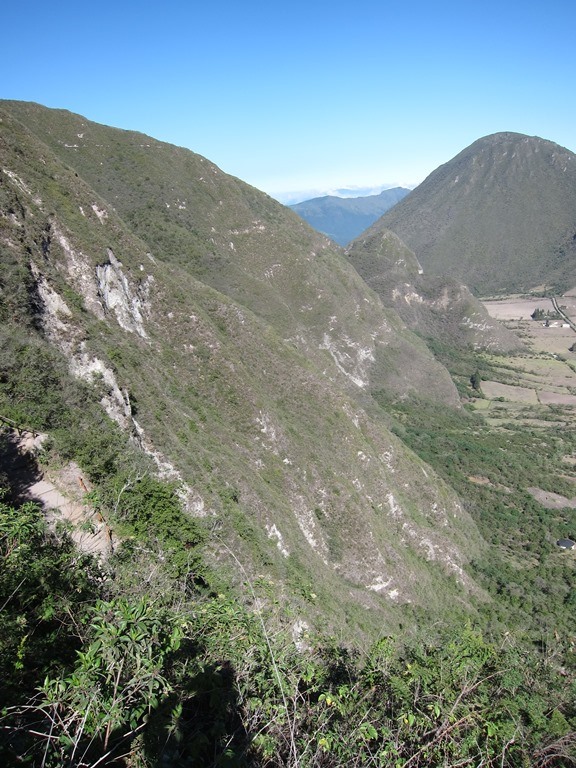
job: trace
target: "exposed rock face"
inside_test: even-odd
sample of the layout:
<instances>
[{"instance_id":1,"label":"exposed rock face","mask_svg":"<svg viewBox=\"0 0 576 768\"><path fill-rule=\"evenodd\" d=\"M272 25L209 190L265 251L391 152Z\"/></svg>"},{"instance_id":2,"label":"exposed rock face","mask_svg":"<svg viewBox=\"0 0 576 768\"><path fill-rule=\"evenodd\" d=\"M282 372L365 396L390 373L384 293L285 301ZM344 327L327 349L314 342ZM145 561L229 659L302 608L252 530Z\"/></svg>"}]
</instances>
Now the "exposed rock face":
<instances>
[{"instance_id":1,"label":"exposed rock face","mask_svg":"<svg viewBox=\"0 0 576 768\"><path fill-rule=\"evenodd\" d=\"M107 249L108 261L95 267L98 284L98 292L107 309L113 311L120 326L125 330L138 333L142 338L148 338L144 328L142 311L143 303L141 299L132 289L127 278L122 269L122 265L114 255L111 249ZM148 280L153 281L151 275Z\"/></svg>"},{"instance_id":2,"label":"exposed rock face","mask_svg":"<svg viewBox=\"0 0 576 768\"><path fill-rule=\"evenodd\" d=\"M98 291L98 286L90 258L78 248L73 247L68 236L62 229L58 222L51 220L46 227L47 237L44 253L46 259L58 255L58 251L53 250L59 246L59 253L65 258L57 261L61 269L65 270L70 283L83 299L86 307L90 311L99 319L104 319L105 315L103 306Z\"/></svg>"}]
</instances>

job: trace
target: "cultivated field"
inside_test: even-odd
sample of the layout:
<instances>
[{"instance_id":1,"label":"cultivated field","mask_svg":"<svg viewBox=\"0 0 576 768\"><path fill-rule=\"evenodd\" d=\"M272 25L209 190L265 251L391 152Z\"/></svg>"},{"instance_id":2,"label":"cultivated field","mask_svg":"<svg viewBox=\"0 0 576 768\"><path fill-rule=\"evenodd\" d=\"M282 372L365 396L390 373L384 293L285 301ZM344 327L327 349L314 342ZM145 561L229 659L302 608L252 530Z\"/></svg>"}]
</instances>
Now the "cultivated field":
<instances>
[{"instance_id":1,"label":"cultivated field","mask_svg":"<svg viewBox=\"0 0 576 768\"><path fill-rule=\"evenodd\" d=\"M526 347L526 352L514 355L489 357L493 368L493 380L483 381L481 386L484 398L476 400L475 407L484 411L489 420L498 423L512 419L519 419L534 426L548 424L553 420L559 424L576 422L576 353L569 350L576 342L576 333L568 322L576 323L576 296L562 296L556 302L566 317L556 317L553 299L512 296L504 299L487 300L483 302L490 315L499 320L518 335ZM546 316L536 321L530 317L539 308Z\"/></svg>"},{"instance_id":2,"label":"cultivated field","mask_svg":"<svg viewBox=\"0 0 576 768\"><path fill-rule=\"evenodd\" d=\"M546 313L554 313L554 307L551 298L529 298L512 296L504 299L483 301L484 305L491 316L501 321L508 327L513 330L535 351L556 354L574 354L567 351L576 341L576 334L572 328L566 327L567 323L563 319L551 320L549 327L545 326L544 321L535 321L530 318L536 309L540 309ZM572 321L576 323L576 297L564 296L558 299L558 303L562 309ZM576 354L573 359L576 363Z\"/></svg>"},{"instance_id":3,"label":"cultivated field","mask_svg":"<svg viewBox=\"0 0 576 768\"><path fill-rule=\"evenodd\" d=\"M492 374L481 382L482 397L473 400L473 408L482 412L486 422L499 430L507 430L522 425L541 434L543 446L547 445L547 436L560 433L568 435L576 429L576 353L569 350L576 342L576 332L570 324L576 325L576 297L566 296L558 298L555 307L552 299L530 298L512 296L505 299L483 301L491 316L499 320L518 335L525 346L524 352L504 356L484 355ZM540 504L548 509L576 508L576 494L562 495L536 487L526 489ZM576 453L557 457L560 476L573 484L575 475L568 469L576 465ZM531 316L539 308L545 315L535 321ZM565 316L557 317L556 308Z\"/></svg>"}]
</instances>

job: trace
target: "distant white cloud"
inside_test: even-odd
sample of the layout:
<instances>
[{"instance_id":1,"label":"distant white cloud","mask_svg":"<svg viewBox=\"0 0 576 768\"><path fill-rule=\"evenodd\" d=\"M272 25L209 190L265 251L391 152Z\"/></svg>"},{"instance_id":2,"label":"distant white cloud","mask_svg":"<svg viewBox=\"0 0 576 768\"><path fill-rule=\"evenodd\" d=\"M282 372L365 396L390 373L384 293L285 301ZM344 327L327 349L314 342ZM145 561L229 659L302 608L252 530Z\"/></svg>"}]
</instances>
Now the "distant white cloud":
<instances>
[{"instance_id":1,"label":"distant white cloud","mask_svg":"<svg viewBox=\"0 0 576 768\"><path fill-rule=\"evenodd\" d=\"M409 184L401 183L386 183L381 185L371 186L359 186L351 185L344 187L335 188L329 187L319 187L293 191L271 192L268 193L274 198L285 205L293 205L299 202L329 195L344 198L350 198L373 195L376 195L387 189L398 187L402 187L412 189L417 185L413 183Z\"/></svg>"}]
</instances>

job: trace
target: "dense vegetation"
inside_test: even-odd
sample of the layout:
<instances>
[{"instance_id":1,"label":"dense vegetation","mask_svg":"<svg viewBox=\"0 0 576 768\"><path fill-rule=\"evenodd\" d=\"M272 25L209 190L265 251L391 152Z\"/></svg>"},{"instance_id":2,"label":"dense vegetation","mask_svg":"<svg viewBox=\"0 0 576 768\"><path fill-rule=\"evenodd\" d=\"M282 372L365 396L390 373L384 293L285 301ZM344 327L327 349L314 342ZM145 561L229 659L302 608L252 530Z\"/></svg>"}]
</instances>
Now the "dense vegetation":
<instances>
[{"instance_id":1,"label":"dense vegetation","mask_svg":"<svg viewBox=\"0 0 576 768\"><path fill-rule=\"evenodd\" d=\"M2 621L5 628L0 644L2 692L8 704L1 714L0 756L4 765L83 766L112 765L147 766L437 766L560 766L576 760L574 692L565 682L570 671L559 663L559 647L552 644L539 656L510 637L491 643L469 625L416 632L409 641L385 637L363 653L324 638L308 638L297 648L280 606L252 611L223 594L190 597L177 579L152 595L145 585L118 588L95 566L77 558L64 538L58 542L46 530L40 512L29 504L17 509L0 505ZM259 586L246 585L254 600Z\"/></svg>"}]
</instances>

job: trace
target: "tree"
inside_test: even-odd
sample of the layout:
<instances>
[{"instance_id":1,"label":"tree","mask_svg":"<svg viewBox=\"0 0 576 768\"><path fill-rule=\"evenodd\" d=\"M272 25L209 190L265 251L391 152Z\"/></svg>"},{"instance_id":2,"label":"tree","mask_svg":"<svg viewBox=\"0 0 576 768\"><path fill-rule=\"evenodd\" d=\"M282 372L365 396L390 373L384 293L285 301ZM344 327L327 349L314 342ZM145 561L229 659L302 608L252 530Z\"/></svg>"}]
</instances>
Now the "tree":
<instances>
[{"instance_id":1,"label":"tree","mask_svg":"<svg viewBox=\"0 0 576 768\"><path fill-rule=\"evenodd\" d=\"M470 379L470 383L473 389L477 392L481 393L481 381L482 381L480 373L478 369L472 374Z\"/></svg>"}]
</instances>

